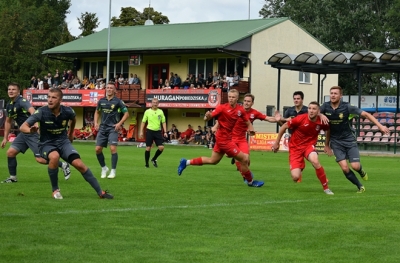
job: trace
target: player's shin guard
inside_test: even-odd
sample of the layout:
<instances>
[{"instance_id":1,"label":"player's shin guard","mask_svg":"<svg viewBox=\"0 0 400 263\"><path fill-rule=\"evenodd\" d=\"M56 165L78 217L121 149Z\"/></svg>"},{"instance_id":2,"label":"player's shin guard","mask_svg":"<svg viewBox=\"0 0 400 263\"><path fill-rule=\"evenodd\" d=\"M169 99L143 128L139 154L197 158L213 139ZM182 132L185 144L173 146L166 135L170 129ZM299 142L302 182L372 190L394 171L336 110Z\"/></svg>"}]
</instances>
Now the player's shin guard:
<instances>
[{"instance_id":1,"label":"player's shin guard","mask_svg":"<svg viewBox=\"0 0 400 263\"><path fill-rule=\"evenodd\" d=\"M317 176L320 181L323 188L325 190L329 188L328 185L328 180L327 180L325 172L323 167L321 166L320 168L316 169L315 168L316 174Z\"/></svg>"},{"instance_id":2,"label":"player's shin guard","mask_svg":"<svg viewBox=\"0 0 400 263\"><path fill-rule=\"evenodd\" d=\"M118 153L113 153L115 154L111 154L111 165L112 169L116 169L118 161Z\"/></svg>"},{"instance_id":3,"label":"player's shin guard","mask_svg":"<svg viewBox=\"0 0 400 263\"><path fill-rule=\"evenodd\" d=\"M16 157L8 157L8 165L9 175L12 176L16 176L17 162Z\"/></svg>"},{"instance_id":4,"label":"player's shin guard","mask_svg":"<svg viewBox=\"0 0 400 263\"><path fill-rule=\"evenodd\" d=\"M190 165L196 165L200 166L203 165L203 162L201 157L197 157L199 158L195 158L191 160L190 161Z\"/></svg>"},{"instance_id":5,"label":"player's shin guard","mask_svg":"<svg viewBox=\"0 0 400 263\"><path fill-rule=\"evenodd\" d=\"M96 156L98 161L101 167L102 167L106 166L105 161L105 159L103 154L102 152L98 154L96 154Z\"/></svg>"},{"instance_id":6,"label":"player's shin guard","mask_svg":"<svg viewBox=\"0 0 400 263\"><path fill-rule=\"evenodd\" d=\"M89 168L85 171L87 172L82 173L82 175L84 178L92 187L97 193L97 194L101 195L102 194L102 190L97 180L94 176L90 169Z\"/></svg>"},{"instance_id":7,"label":"player's shin guard","mask_svg":"<svg viewBox=\"0 0 400 263\"><path fill-rule=\"evenodd\" d=\"M355 175L353 171L351 170L350 169L348 173L343 172L347 179L359 188L362 186L362 185Z\"/></svg>"},{"instance_id":8,"label":"player's shin guard","mask_svg":"<svg viewBox=\"0 0 400 263\"><path fill-rule=\"evenodd\" d=\"M248 182L252 182L253 180L251 173L251 171L249 170L245 171L247 172L242 172L241 170L241 173L244 179L245 178L247 181Z\"/></svg>"}]
</instances>

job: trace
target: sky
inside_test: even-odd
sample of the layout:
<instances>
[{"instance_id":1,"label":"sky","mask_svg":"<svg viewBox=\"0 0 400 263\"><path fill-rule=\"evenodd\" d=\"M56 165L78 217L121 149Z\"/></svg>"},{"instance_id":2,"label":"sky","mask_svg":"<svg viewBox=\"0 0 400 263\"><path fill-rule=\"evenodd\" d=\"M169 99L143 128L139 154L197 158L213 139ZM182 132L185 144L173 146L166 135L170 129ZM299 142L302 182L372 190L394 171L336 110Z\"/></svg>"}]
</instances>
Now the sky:
<instances>
[{"instance_id":1,"label":"sky","mask_svg":"<svg viewBox=\"0 0 400 263\"><path fill-rule=\"evenodd\" d=\"M245 20L249 18L249 5L250 7L250 19L257 19L261 18L258 13L262 8L266 0L150 0L151 7L153 7L155 11L160 12L170 20L170 24L183 23L236 20ZM77 19L83 13L87 12L96 14L99 19L100 24L96 32L108 27L109 9L109 0L71 0L70 14L68 14L66 19L70 33L74 36L80 35L81 31ZM112 0L111 5L111 17L115 16L119 17L122 7L133 7L138 11L143 12L144 8L149 6L149 0L130 0Z\"/></svg>"}]
</instances>

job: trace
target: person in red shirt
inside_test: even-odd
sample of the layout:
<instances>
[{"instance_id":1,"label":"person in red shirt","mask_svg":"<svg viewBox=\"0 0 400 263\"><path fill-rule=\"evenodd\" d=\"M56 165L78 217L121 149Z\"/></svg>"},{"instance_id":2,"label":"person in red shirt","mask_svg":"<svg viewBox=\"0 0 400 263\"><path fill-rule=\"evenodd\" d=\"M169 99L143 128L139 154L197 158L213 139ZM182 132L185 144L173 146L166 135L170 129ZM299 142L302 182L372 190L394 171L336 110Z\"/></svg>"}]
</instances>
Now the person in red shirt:
<instances>
[{"instance_id":1,"label":"person in red shirt","mask_svg":"<svg viewBox=\"0 0 400 263\"><path fill-rule=\"evenodd\" d=\"M244 95L243 103L243 107L246 115L250 122L253 124L255 120L268 121L266 122L275 123L280 120L280 116L279 112L275 112L275 117L271 117L264 114L252 108L255 98L253 94L248 93ZM233 131L232 136L234 142L239 148L242 152L248 155L250 154L249 147L247 132L247 127L244 122L238 121L235 126ZM234 161L239 171L241 171L240 166L240 162ZM250 158L249 160L249 167L250 165Z\"/></svg>"},{"instance_id":2,"label":"person in red shirt","mask_svg":"<svg viewBox=\"0 0 400 263\"><path fill-rule=\"evenodd\" d=\"M318 153L316 152L315 145L317 142L318 136L321 130L328 131L330 126L323 123L318 115L320 107L318 102L312 101L308 106L308 114L299 115L285 123L280 129L278 136L272 148L274 152L278 152L281 138L287 128L292 129L292 135L289 141L289 161L292 179L295 183L300 178L302 171L305 167L305 159L307 159L313 166L316 172L316 174L322 185L324 192L329 195L335 194L328 188L328 181L324 169L321 165L318 158Z\"/></svg>"},{"instance_id":3,"label":"person in red shirt","mask_svg":"<svg viewBox=\"0 0 400 263\"><path fill-rule=\"evenodd\" d=\"M218 118L219 127L216 136L216 142L211 157L200 157L189 160L182 158L178 167L178 175L181 175L184 169L189 165L217 164L226 153L229 157L233 157L241 163L241 172L243 176L247 181L248 186L253 187L260 187L264 185L265 182L253 180L253 176L248 167L248 155L242 152L232 139L232 132L238 120L245 122L249 133L254 134L254 129L246 115L243 107L237 104L239 93L236 89L231 89L228 93L228 103L218 106L213 112L207 111L203 120L207 121L213 118Z\"/></svg>"}]
</instances>

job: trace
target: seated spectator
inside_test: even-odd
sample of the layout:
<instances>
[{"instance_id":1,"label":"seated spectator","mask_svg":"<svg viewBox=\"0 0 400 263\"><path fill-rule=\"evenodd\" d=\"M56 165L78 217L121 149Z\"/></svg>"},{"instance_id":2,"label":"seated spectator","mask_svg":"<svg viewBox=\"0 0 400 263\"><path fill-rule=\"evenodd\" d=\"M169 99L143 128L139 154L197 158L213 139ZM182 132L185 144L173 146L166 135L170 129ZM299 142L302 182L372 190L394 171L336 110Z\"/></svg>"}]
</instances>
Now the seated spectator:
<instances>
[{"instance_id":1,"label":"seated spectator","mask_svg":"<svg viewBox=\"0 0 400 263\"><path fill-rule=\"evenodd\" d=\"M178 138L178 132L179 132L175 124L172 124L172 126L170 130L168 132L169 141L173 140L177 140Z\"/></svg>"},{"instance_id":2,"label":"seated spectator","mask_svg":"<svg viewBox=\"0 0 400 263\"><path fill-rule=\"evenodd\" d=\"M163 79L159 79L157 89L161 89L164 87L162 86L166 86L165 85L163 81Z\"/></svg>"},{"instance_id":3,"label":"seated spectator","mask_svg":"<svg viewBox=\"0 0 400 263\"><path fill-rule=\"evenodd\" d=\"M168 79L166 79L165 82L164 86L166 86L163 88L170 89L171 89L170 83Z\"/></svg>"},{"instance_id":4,"label":"seated spectator","mask_svg":"<svg viewBox=\"0 0 400 263\"><path fill-rule=\"evenodd\" d=\"M137 76L137 74L134 74L134 76L132 84L136 85L140 85L140 80Z\"/></svg>"},{"instance_id":5,"label":"seated spectator","mask_svg":"<svg viewBox=\"0 0 400 263\"><path fill-rule=\"evenodd\" d=\"M204 82L205 84L205 81L202 73L199 73L198 75L198 79L197 77L199 83L200 83L201 86Z\"/></svg>"},{"instance_id":6,"label":"seated spectator","mask_svg":"<svg viewBox=\"0 0 400 263\"><path fill-rule=\"evenodd\" d=\"M87 76L84 76L84 77L81 83L81 87L83 87L83 88L90 83L90 82Z\"/></svg>"},{"instance_id":7,"label":"seated spectator","mask_svg":"<svg viewBox=\"0 0 400 263\"><path fill-rule=\"evenodd\" d=\"M213 77L212 73L209 73L206 81L206 86L207 88L210 87L211 83L213 83Z\"/></svg>"},{"instance_id":8,"label":"seated spectator","mask_svg":"<svg viewBox=\"0 0 400 263\"><path fill-rule=\"evenodd\" d=\"M202 85L202 83L199 79L199 78L196 77L195 80L194 84L196 88L197 87Z\"/></svg>"},{"instance_id":9,"label":"seated spectator","mask_svg":"<svg viewBox=\"0 0 400 263\"><path fill-rule=\"evenodd\" d=\"M122 73L121 75L120 73L118 80L119 85L124 85L125 84L125 80Z\"/></svg>"},{"instance_id":10,"label":"seated spectator","mask_svg":"<svg viewBox=\"0 0 400 263\"><path fill-rule=\"evenodd\" d=\"M189 90L190 89L196 89L194 84L190 84Z\"/></svg>"},{"instance_id":11,"label":"seated spectator","mask_svg":"<svg viewBox=\"0 0 400 263\"><path fill-rule=\"evenodd\" d=\"M203 131L201 126L198 126L198 130L195 131L195 135L194 138L195 144L203 144L202 138L203 134Z\"/></svg>"},{"instance_id":12,"label":"seated spectator","mask_svg":"<svg viewBox=\"0 0 400 263\"><path fill-rule=\"evenodd\" d=\"M39 90L43 90L44 88L44 84L43 79L42 81L39 77L37 80L38 81L38 85L37 86Z\"/></svg>"},{"instance_id":13,"label":"seated spectator","mask_svg":"<svg viewBox=\"0 0 400 263\"><path fill-rule=\"evenodd\" d=\"M181 87L181 78L177 75L179 74L175 74L174 76L174 80L173 85L175 87Z\"/></svg>"},{"instance_id":14,"label":"seated spectator","mask_svg":"<svg viewBox=\"0 0 400 263\"><path fill-rule=\"evenodd\" d=\"M194 136L195 131L193 130L191 125L189 123L188 128L188 129L180 134L179 143L182 143L187 144L189 139L193 136L192 135Z\"/></svg>"},{"instance_id":15,"label":"seated spectator","mask_svg":"<svg viewBox=\"0 0 400 263\"><path fill-rule=\"evenodd\" d=\"M188 89L190 86L190 80L188 76L185 81L182 83L181 87L185 89Z\"/></svg>"},{"instance_id":16,"label":"seated spectator","mask_svg":"<svg viewBox=\"0 0 400 263\"><path fill-rule=\"evenodd\" d=\"M220 77L218 73L216 72L215 71L211 84L210 82L210 87L219 88L220 86Z\"/></svg>"},{"instance_id":17,"label":"seated spectator","mask_svg":"<svg viewBox=\"0 0 400 263\"><path fill-rule=\"evenodd\" d=\"M129 85L133 84L133 82L134 78L133 73L131 73L129 78L128 83Z\"/></svg>"},{"instance_id":18,"label":"seated spectator","mask_svg":"<svg viewBox=\"0 0 400 263\"><path fill-rule=\"evenodd\" d=\"M233 82L232 86L238 86L240 79L240 75L239 77L237 70L236 72L235 70L234 75L232 80Z\"/></svg>"},{"instance_id":19,"label":"seated spectator","mask_svg":"<svg viewBox=\"0 0 400 263\"><path fill-rule=\"evenodd\" d=\"M81 83L80 79L76 76L76 78L75 76L71 83L72 84L74 89L80 89L81 87Z\"/></svg>"},{"instance_id":20,"label":"seated spectator","mask_svg":"<svg viewBox=\"0 0 400 263\"><path fill-rule=\"evenodd\" d=\"M206 130L205 137L206 143L209 147L209 149L212 149L214 147L215 141L215 132L212 131L211 127L207 127Z\"/></svg>"}]
</instances>

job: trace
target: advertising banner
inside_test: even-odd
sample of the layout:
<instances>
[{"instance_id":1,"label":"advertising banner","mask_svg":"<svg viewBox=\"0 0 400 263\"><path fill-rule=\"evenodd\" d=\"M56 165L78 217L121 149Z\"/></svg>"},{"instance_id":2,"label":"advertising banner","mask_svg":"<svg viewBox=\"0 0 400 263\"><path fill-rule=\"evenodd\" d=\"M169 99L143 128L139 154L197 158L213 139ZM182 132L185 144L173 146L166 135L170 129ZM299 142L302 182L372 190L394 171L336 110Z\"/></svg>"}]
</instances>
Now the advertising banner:
<instances>
[{"instance_id":1,"label":"advertising banner","mask_svg":"<svg viewBox=\"0 0 400 263\"><path fill-rule=\"evenodd\" d=\"M62 90L63 94L63 98L62 105L69 106L95 107L97 106L97 101L101 98L105 96L105 90ZM28 89L23 91L23 97L29 101L32 106L42 106L47 105L47 98L48 90L30 90Z\"/></svg>"},{"instance_id":2,"label":"advertising banner","mask_svg":"<svg viewBox=\"0 0 400 263\"><path fill-rule=\"evenodd\" d=\"M221 102L221 90L219 89L210 90L210 89L170 89L166 90L156 89L147 89L146 92L146 107L151 107L151 102L153 98L157 98L159 101L159 107L162 108L216 108Z\"/></svg>"},{"instance_id":3,"label":"advertising banner","mask_svg":"<svg viewBox=\"0 0 400 263\"><path fill-rule=\"evenodd\" d=\"M267 151L271 151L271 147L272 147L278 135L277 133L256 133L256 135L251 137L250 138L250 150ZM280 147L279 151L288 151L289 149L289 137L290 137L288 133L285 133L282 137L281 141L280 142ZM325 140L325 134L319 134L317 143L315 147L318 153L319 152L324 152Z\"/></svg>"}]
</instances>

